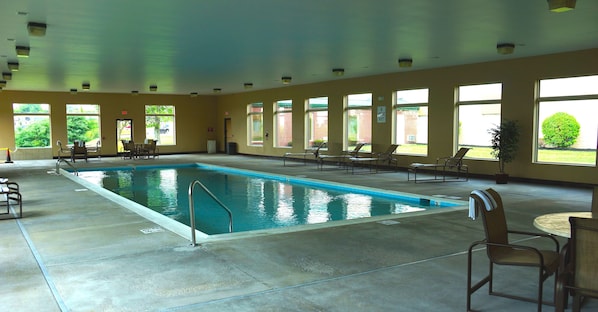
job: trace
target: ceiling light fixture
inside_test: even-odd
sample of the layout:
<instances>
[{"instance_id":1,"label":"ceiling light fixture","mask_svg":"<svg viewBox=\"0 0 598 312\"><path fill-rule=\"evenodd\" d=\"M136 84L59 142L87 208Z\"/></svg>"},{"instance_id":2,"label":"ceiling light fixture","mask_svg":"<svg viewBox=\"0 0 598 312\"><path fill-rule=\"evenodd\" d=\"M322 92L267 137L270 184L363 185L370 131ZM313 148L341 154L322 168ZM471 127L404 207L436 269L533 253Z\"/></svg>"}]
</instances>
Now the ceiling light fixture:
<instances>
[{"instance_id":1,"label":"ceiling light fixture","mask_svg":"<svg viewBox=\"0 0 598 312\"><path fill-rule=\"evenodd\" d=\"M19 63L17 62L8 62L8 66L9 70L14 71L18 71L19 69Z\"/></svg>"},{"instance_id":2,"label":"ceiling light fixture","mask_svg":"<svg viewBox=\"0 0 598 312\"><path fill-rule=\"evenodd\" d=\"M29 57L30 53L30 48L25 46L16 46L16 52L18 57Z\"/></svg>"},{"instance_id":3,"label":"ceiling light fixture","mask_svg":"<svg viewBox=\"0 0 598 312\"><path fill-rule=\"evenodd\" d=\"M157 91L158 88L157 85L150 85L149 88L149 90L153 92Z\"/></svg>"},{"instance_id":4,"label":"ceiling light fixture","mask_svg":"<svg viewBox=\"0 0 598 312\"><path fill-rule=\"evenodd\" d=\"M7 82L4 80L0 80L0 87L6 87Z\"/></svg>"},{"instance_id":5,"label":"ceiling light fixture","mask_svg":"<svg viewBox=\"0 0 598 312\"><path fill-rule=\"evenodd\" d=\"M399 67L404 68L408 68L412 66L413 60L410 58L399 58L398 61Z\"/></svg>"},{"instance_id":6,"label":"ceiling light fixture","mask_svg":"<svg viewBox=\"0 0 598 312\"><path fill-rule=\"evenodd\" d=\"M511 54L514 52L515 44L511 43L500 43L496 45L497 53L504 55Z\"/></svg>"},{"instance_id":7,"label":"ceiling light fixture","mask_svg":"<svg viewBox=\"0 0 598 312\"><path fill-rule=\"evenodd\" d=\"M576 4L576 0L547 0L549 8L550 11L558 13L563 12L569 11L574 9Z\"/></svg>"},{"instance_id":8,"label":"ceiling light fixture","mask_svg":"<svg viewBox=\"0 0 598 312\"><path fill-rule=\"evenodd\" d=\"M286 84L290 84L292 80L292 77L288 76L283 76L282 78L281 76L282 83L286 85Z\"/></svg>"},{"instance_id":9,"label":"ceiling light fixture","mask_svg":"<svg viewBox=\"0 0 598 312\"><path fill-rule=\"evenodd\" d=\"M215 93L221 93L222 89L220 88L214 88L213 91Z\"/></svg>"},{"instance_id":10,"label":"ceiling light fixture","mask_svg":"<svg viewBox=\"0 0 598 312\"><path fill-rule=\"evenodd\" d=\"M86 82L82 83L82 89L86 91L89 90L90 90L90 83Z\"/></svg>"},{"instance_id":11,"label":"ceiling light fixture","mask_svg":"<svg viewBox=\"0 0 598 312\"><path fill-rule=\"evenodd\" d=\"M197 97L198 95L198 93L196 92L191 92L190 95L192 97Z\"/></svg>"},{"instance_id":12,"label":"ceiling light fixture","mask_svg":"<svg viewBox=\"0 0 598 312\"><path fill-rule=\"evenodd\" d=\"M131 91L131 93L133 96L137 96L139 93L140 92L136 90L132 90L134 91Z\"/></svg>"},{"instance_id":13,"label":"ceiling light fixture","mask_svg":"<svg viewBox=\"0 0 598 312\"><path fill-rule=\"evenodd\" d=\"M2 74L2 79L7 80L11 80L12 78L12 73L4 72Z\"/></svg>"},{"instance_id":14,"label":"ceiling light fixture","mask_svg":"<svg viewBox=\"0 0 598 312\"><path fill-rule=\"evenodd\" d=\"M33 36L39 36L37 37L45 36L46 32L47 25L45 23L29 22L27 26L29 34Z\"/></svg>"},{"instance_id":15,"label":"ceiling light fixture","mask_svg":"<svg viewBox=\"0 0 598 312\"><path fill-rule=\"evenodd\" d=\"M77 92L77 89L73 89L75 88L71 89L70 90L70 94L77 94L78 90Z\"/></svg>"},{"instance_id":16,"label":"ceiling light fixture","mask_svg":"<svg viewBox=\"0 0 598 312\"><path fill-rule=\"evenodd\" d=\"M245 89L249 89L253 88L253 83L244 83L244 87Z\"/></svg>"},{"instance_id":17,"label":"ceiling light fixture","mask_svg":"<svg viewBox=\"0 0 598 312\"><path fill-rule=\"evenodd\" d=\"M344 74L344 69L342 68L336 68L332 69L333 74L336 76L343 76Z\"/></svg>"}]
</instances>

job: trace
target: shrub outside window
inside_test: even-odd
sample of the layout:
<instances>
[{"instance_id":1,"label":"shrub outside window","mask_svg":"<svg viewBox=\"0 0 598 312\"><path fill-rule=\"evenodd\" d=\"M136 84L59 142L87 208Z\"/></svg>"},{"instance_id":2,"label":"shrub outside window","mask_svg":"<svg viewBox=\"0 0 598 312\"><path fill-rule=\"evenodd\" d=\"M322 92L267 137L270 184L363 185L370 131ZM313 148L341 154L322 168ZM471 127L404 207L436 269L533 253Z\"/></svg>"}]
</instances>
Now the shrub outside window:
<instances>
[{"instance_id":1,"label":"shrub outside window","mask_svg":"<svg viewBox=\"0 0 598 312\"><path fill-rule=\"evenodd\" d=\"M428 101L429 89L423 89L401 90L395 92L394 119L394 131L393 135L394 143L399 145L397 152L402 154L427 155L428 145Z\"/></svg>"},{"instance_id":2,"label":"shrub outside window","mask_svg":"<svg viewBox=\"0 0 598 312\"><path fill-rule=\"evenodd\" d=\"M466 155L471 158L490 159L495 159L491 154L490 142L491 138L488 130L501 123L501 107L502 87L502 83L494 83L490 84L470 85L458 87L457 105L458 111L457 147L472 147L474 148Z\"/></svg>"},{"instance_id":3,"label":"shrub outside window","mask_svg":"<svg viewBox=\"0 0 598 312\"><path fill-rule=\"evenodd\" d=\"M66 104L67 122L67 136L68 144L74 144L75 141L83 141L88 146L95 146L100 140L100 106L96 104Z\"/></svg>"},{"instance_id":4,"label":"shrub outside window","mask_svg":"<svg viewBox=\"0 0 598 312\"><path fill-rule=\"evenodd\" d=\"M263 103L252 103L247 106L247 113L248 117L247 122L248 145L259 146L263 146Z\"/></svg>"},{"instance_id":5,"label":"shrub outside window","mask_svg":"<svg viewBox=\"0 0 598 312\"><path fill-rule=\"evenodd\" d=\"M537 117L535 161L539 163L548 163L596 166L596 148L598 141L597 131L598 127L598 91L596 87L598 83L598 75L590 76L561 78L540 80L539 85L539 95L537 107Z\"/></svg>"},{"instance_id":6,"label":"shrub outside window","mask_svg":"<svg viewBox=\"0 0 598 312\"><path fill-rule=\"evenodd\" d=\"M292 147L292 100L281 100L274 103L274 145L277 147Z\"/></svg>"},{"instance_id":7,"label":"shrub outside window","mask_svg":"<svg viewBox=\"0 0 598 312\"><path fill-rule=\"evenodd\" d=\"M50 107L49 104L31 104L13 103L13 110L15 137L15 145L17 148L40 147L51 147Z\"/></svg>"},{"instance_id":8,"label":"shrub outside window","mask_svg":"<svg viewBox=\"0 0 598 312\"><path fill-rule=\"evenodd\" d=\"M319 97L315 98L308 98L306 105L306 133L305 137L307 138L306 147L314 147L319 146L321 142L326 142L328 139L328 97Z\"/></svg>"},{"instance_id":9,"label":"shrub outside window","mask_svg":"<svg viewBox=\"0 0 598 312\"><path fill-rule=\"evenodd\" d=\"M372 123L372 93L366 93L364 94L351 94L346 97L346 127L345 148L351 150L355 147L357 143L371 143ZM371 151L371 145L367 145L362 148L362 151Z\"/></svg>"},{"instance_id":10,"label":"shrub outside window","mask_svg":"<svg viewBox=\"0 0 598 312\"><path fill-rule=\"evenodd\" d=\"M146 135L146 140L157 140L158 145L176 145L175 136L175 107L172 105L145 105L145 111L146 117L145 121Z\"/></svg>"}]
</instances>

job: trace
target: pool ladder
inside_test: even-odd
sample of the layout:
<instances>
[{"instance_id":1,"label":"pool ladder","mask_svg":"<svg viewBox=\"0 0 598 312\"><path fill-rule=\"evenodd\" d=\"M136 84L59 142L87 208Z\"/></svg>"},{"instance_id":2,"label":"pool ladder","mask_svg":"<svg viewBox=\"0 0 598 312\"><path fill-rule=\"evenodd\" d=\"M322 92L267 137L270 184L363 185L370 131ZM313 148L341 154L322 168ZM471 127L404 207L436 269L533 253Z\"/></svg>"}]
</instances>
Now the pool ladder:
<instances>
[{"instance_id":1,"label":"pool ladder","mask_svg":"<svg viewBox=\"0 0 598 312\"><path fill-rule=\"evenodd\" d=\"M63 162L67 164L67 165L73 169L75 175L78 176L78 171L76 167L71 163L64 159L59 157L56 163L56 168L55 170L56 174L60 174L60 163Z\"/></svg>"},{"instance_id":2,"label":"pool ladder","mask_svg":"<svg viewBox=\"0 0 598 312\"><path fill-rule=\"evenodd\" d=\"M233 219L231 210L224 205L215 195L206 188L204 184L197 180L190 183L188 192L189 200L189 209L190 221L192 246L196 246L195 225L195 216L193 196L193 190L195 185L199 185L208 195L226 211L229 217L229 233L233 232Z\"/></svg>"}]
</instances>

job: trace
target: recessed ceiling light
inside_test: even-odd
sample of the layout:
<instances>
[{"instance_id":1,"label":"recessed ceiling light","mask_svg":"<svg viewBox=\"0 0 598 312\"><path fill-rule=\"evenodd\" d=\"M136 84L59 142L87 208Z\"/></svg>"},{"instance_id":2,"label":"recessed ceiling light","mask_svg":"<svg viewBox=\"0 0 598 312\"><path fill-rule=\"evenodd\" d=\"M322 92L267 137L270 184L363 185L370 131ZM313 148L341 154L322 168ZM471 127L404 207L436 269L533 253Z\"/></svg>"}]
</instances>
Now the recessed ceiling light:
<instances>
[{"instance_id":1,"label":"recessed ceiling light","mask_svg":"<svg viewBox=\"0 0 598 312\"><path fill-rule=\"evenodd\" d=\"M576 4L576 0L546 0L548 1L549 9L551 12L555 12L557 13L569 11L574 9Z\"/></svg>"},{"instance_id":2,"label":"recessed ceiling light","mask_svg":"<svg viewBox=\"0 0 598 312\"><path fill-rule=\"evenodd\" d=\"M74 89L70 89L70 94L77 94L77 89L73 88Z\"/></svg>"},{"instance_id":3,"label":"recessed ceiling light","mask_svg":"<svg viewBox=\"0 0 598 312\"><path fill-rule=\"evenodd\" d=\"M213 91L215 93L221 93L222 89L220 88L214 88Z\"/></svg>"},{"instance_id":4,"label":"recessed ceiling light","mask_svg":"<svg viewBox=\"0 0 598 312\"><path fill-rule=\"evenodd\" d=\"M90 84L89 82L86 82L82 83L82 89L86 91L89 90L90 90Z\"/></svg>"},{"instance_id":5,"label":"recessed ceiling light","mask_svg":"<svg viewBox=\"0 0 598 312\"><path fill-rule=\"evenodd\" d=\"M404 68L408 68L412 66L413 60L410 58L400 58L398 61L399 67Z\"/></svg>"},{"instance_id":6,"label":"recessed ceiling light","mask_svg":"<svg viewBox=\"0 0 598 312\"><path fill-rule=\"evenodd\" d=\"M16 52L18 57L28 57L30 54L30 48L25 46L16 46Z\"/></svg>"},{"instance_id":7,"label":"recessed ceiling light","mask_svg":"<svg viewBox=\"0 0 598 312\"><path fill-rule=\"evenodd\" d=\"M153 92L157 91L158 88L157 85L150 85L149 90Z\"/></svg>"},{"instance_id":8,"label":"recessed ceiling light","mask_svg":"<svg viewBox=\"0 0 598 312\"><path fill-rule=\"evenodd\" d=\"M28 31L31 36L36 36L38 37L45 36L46 32L47 25L45 23L29 22L27 27Z\"/></svg>"},{"instance_id":9,"label":"recessed ceiling light","mask_svg":"<svg viewBox=\"0 0 598 312\"><path fill-rule=\"evenodd\" d=\"M15 14L22 16L24 16L28 15L28 12L23 11L19 11Z\"/></svg>"},{"instance_id":10,"label":"recessed ceiling light","mask_svg":"<svg viewBox=\"0 0 598 312\"><path fill-rule=\"evenodd\" d=\"M12 78L12 73L7 72L3 72L2 75L2 79L7 80L11 80Z\"/></svg>"},{"instance_id":11,"label":"recessed ceiling light","mask_svg":"<svg viewBox=\"0 0 598 312\"><path fill-rule=\"evenodd\" d=\"M283 76L282 78L281 76L282 83L285 84L290 84L292 80L292 77L288 76Z\"/></svg>"},{"instance_id":12,"label":"recessed ceiling light","mask_svg":"<svg viewBox=\"0 0 598 312\"><path fill-rule=\"evenodd\" d=\"M18 71L19 69L19 63L17 62L8 62L8 66L9 70L14 71Z\"/></svg>"},{"instance_id":13,"label":"recessed ceiling light","mask_svg":"<svg viewBox=\"0 0 598 312\"><path fill-rule=\"evenodd\" d=\"M244 83L244 87L245 89L249 89L253 88L253 83Z\"/></svg>"},{"instance_id":14,"label":"recessed ceiling light","mask_svg":"<svg viewBox=\"0 0 598 312\"><path fill-rule=\"evenodd\" d=\"M344 69L342 68L334 68L333 70L332 68L332 73L333 71L334 75L339 76L343 76L344 74Z\"/></svg>"},{"instance_id":15,"label":"recessed ceiling light","mask_svg":"<svg viewBox=\"0 0 598 312\"><path fill-rule=\"evenodd\" d=\"M139 94L139 91L135 90L134 90L130 92L132 93L131 94L135 96Z\"/></svg>"},{"instance_id":16,"label":"recessed ceiling light","mask_svg":"<svg viewBox=\"0 0 598 312\"><path fill-rule=\"evenodd\" d=\"M0 87L6 87L7 82L4 80L0 80Z\"/></svg>"},{"instance_id":17,"label":"recessed ceiling light","mask_svg":"<svg viewBox=\"0 0 598 312\"><path fill-rule=\"evenodd\" d=\"M192 97L197 97L198 95L198 93L196 92L191 92L190 95Z\"/></svg>"},{"instance_id":18,"label":"recessed ceiling light","mask_svg":"<svg viewBox=\"0 0 598 312\"><path fill-rule=\"evenodd\" d=\"M511 43L500 43L496 45L497 51L497 53L504 55L508 54L512 54L514 52L515 44Z\"/></svg>"}]
</instances>

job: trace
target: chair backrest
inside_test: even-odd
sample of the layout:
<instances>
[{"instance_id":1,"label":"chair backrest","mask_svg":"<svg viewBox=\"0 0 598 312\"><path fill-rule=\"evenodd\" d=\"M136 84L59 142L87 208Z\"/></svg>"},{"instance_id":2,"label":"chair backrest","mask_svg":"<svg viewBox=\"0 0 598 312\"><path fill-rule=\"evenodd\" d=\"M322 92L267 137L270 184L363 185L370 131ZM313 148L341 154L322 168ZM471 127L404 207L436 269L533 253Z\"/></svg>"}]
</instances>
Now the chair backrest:
<instances>
[{"instance_id":1,"label":"chair backrest","mask_svg":"<svg viewBox=\"0 0 598 312\"><path fill-rule=\"evenodd\" d=\"M499 194L493 189L490 188L486 190L493 198L496 203L496 207L489 211L488 211L482 198L475 194L470 195L475 201L477 211L481 214L485 231L486 241L490 243L508 244L508 230L502 200ZM502 247L490 246L487 249L488 257L493 258Z\"/></svg>"},{"instance_id":2,"label":"chair backrest","mask_svg":"<svg viewBox=\"0 0 598 312\"><path fill-rule=\"evenodd\" d=\"M393 156L391 155L395 152L399 145L397 144L393 144L389 146L385 152L380 153L380 157L378 158L383 158L385 159Z\"/></svg>"},{"instance_id":3,"label":"chair backrest","mask_svg":"<svg viewBox=\"0 0 598 312\"><path fill-rule=\"evenodd\" d=\"M569 221L571 225L571 234L570 247L574 273L574 277L573 286L577 288L582 288L585 290L578 290L583 294L594 296L598 296L598 231L598 219L586 218L581 218L571 217Z\"/></svg>"},{"instance_id":4,"label":"chair backrest","mask_svg":"<svg viewBox=\"0 0 598 312\"><path fill-rule=\"evenodd\" d=\"M61 140L57 140L56 144L59 146L60 150L64 150L64 148L63 148Z\"/></svg>"},{"instance_id":5,"label":"chair backrest","mask_svg":"<svg viewBox=\"0 0 598 312\"><path fill-rule=\"evenodd\" d=\"M350 155L355 156L358 154L361 149L365 144L366 143L357 143L353 150L349 152Z\"/></svg>"},{"instance_id":6,"label":"chair backrest","mask_svg":"<svg viewBox=\"0 0 598 312\"><path fill-rule=\"evenodd\" d=\"M471 148L460 148L454 156L447 159L445 163L446 166L455 167L459 167L462 165L462 161L464 157L470 149Z\"/></svg>"}]
</instances>

